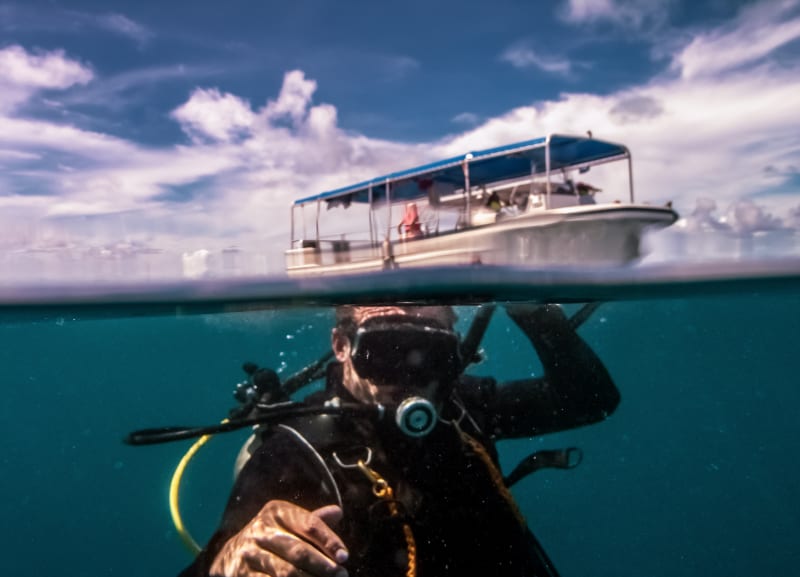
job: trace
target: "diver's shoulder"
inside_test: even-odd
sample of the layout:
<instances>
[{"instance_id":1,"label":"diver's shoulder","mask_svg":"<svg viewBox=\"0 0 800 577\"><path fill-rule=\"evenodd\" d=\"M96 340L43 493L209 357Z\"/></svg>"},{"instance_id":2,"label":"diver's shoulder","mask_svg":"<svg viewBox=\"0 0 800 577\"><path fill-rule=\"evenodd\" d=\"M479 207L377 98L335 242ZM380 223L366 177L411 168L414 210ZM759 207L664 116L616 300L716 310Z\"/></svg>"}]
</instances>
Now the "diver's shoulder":
<instances>
[{"instance_id":1,"label":"diver's shoulder","mask_svg":"<svg viewBox=\"0 0 800 577\"><path fill-rule=\"evenodd\" d=\"M495 397L497 386L497 381L492 377L463 374L456 383L456 391L458 395L468 406L479 407L485 406Z\"/></svg>"}]
</instances>

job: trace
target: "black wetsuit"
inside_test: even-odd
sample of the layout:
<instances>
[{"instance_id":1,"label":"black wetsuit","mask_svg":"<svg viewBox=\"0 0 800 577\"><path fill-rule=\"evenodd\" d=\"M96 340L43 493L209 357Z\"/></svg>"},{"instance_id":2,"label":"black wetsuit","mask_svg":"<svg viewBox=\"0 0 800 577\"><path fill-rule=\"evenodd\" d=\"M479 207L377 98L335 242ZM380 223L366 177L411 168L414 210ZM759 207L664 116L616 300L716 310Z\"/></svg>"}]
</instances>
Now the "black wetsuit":
<instances>
[{"instance_id":1,"label":"black wetsuit","mask_svg":"<svg viewBox=\"0 0 800 577\"><path fill-rule=\"evenodd\" d=\"M418 577L445 577L451 575L556 576L556 572L504 493L486 460L497 462L494 440L533 435L572 428L601 420L614 410L619 400L618 392L598 358L570 328L560 310L549 309L517 321L536 348L545 369L545 378L496 385L492 379L463 376L441 414L443 421L459 420L459 427L441 421L429 435L421 439L407 439L388 418L383 421L327 416L292 419L262 432L263 442L239 474L219 529L193 564L182 573L183 577L208 575L209 566L224 543L249 522L268 500L288 500L310 510L329 504L342 504L345 517L336 529L351 553L345 566L352 577L389 577L405 575L408 564L408 542L402 524L409 526L416 546L415 560ZM370 480L359 468L346 466L366 457L368 448L372 455L369 466L390 484L398 505L394 515L386 501L374 496ZM339 365L330 365L326 389L309 397L309 404L321 403L336 396L345 401L353 400L341 384ZM459 428L486 448L487 456L463 438Z\"/></svg>"}]
</instances>

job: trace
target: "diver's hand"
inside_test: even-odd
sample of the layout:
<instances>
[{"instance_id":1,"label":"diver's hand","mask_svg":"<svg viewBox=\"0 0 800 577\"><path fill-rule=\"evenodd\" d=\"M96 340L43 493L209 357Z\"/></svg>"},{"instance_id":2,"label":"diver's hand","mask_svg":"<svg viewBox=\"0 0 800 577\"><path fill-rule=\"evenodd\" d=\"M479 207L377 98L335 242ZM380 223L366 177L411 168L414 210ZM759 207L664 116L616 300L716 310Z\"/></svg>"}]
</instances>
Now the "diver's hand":
<instances>
[{"instance_id":1,"label":"diver's hand","mask_svg":"<svg viewBox=\"0 0 800 577\"><path fill-rule=\"evenodd\" d=\"M329 527L341 520L342 512L340 506L332 505L309 511L290 502L275 500L267 503L256 516L238 533L225 544L212 563L210 573L214 577L251 577L267 575L273 577L346 577L347 572L340 564L347 560L348 552L340 537Z\"/></svg>"}]
</instances>

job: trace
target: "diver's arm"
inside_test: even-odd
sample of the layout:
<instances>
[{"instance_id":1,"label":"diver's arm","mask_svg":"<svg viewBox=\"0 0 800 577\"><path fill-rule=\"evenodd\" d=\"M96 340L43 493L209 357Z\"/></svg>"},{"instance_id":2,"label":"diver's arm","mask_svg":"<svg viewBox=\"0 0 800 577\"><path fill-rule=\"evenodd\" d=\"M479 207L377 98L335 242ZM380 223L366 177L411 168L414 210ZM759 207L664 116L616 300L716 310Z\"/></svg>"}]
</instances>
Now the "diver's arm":
<instances>
[{"instance_id":1,"label":"diver's arm","mask_svg":"<svg viewBox=\"0 0 800 577\"><path fill-rule=\"evenodd\" d=\"M492 432L498 437L516 437L553 432L601 421L615 410L620 400L619 393L602 361L574 330L558 305L537 305L515 304L506 306L507 313L528 338L536 350L543 366L544 374L543 378L520 380L499 384L487 408L492 416Z\"/></svg>"}]
</instances>

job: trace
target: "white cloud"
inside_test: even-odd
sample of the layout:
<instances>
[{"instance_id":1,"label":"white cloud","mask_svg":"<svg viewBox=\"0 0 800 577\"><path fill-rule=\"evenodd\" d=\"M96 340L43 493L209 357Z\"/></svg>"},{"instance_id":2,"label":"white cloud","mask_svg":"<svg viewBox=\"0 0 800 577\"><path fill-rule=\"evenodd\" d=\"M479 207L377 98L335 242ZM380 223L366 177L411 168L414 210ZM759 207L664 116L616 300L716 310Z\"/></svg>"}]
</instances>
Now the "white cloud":
<instances>
[{"instance_id":1,"label":"white cloud","mask_svg":"<svg viewBox=\"0 0 800 577\"><path fill-rule=\"evenodd\" d=\"M777 0L746 7L732 23L719 29L697 36L681 51L674 58L672 67L678 70L684 78L715 74L757 62L766 57L775 50L800 38L800 14L798 10L800 3L796 0Z\"/></svg>"},{"instance_id":2,"label":"white cloud","mask_svg":"<svg viewBox=\"0 0 800 577\"><path fill-rule=\"evenodd\" d=\"M323 104L314 107L309 110L307 125L309 131L317 137L322 138L335 134L337 130L338 115L335 107L328 104Z\"/></svg>"},{"instance_id":3,"label":"white cloud","mask_svg":"<svg viewBox=\"0 0 800 577\"><path fill-rule=\"evenodd\" d=\"M89 67L66 56L63 50L33 52L29 52L19 45L12 45L0 50L0 110L11 109L27 99L37 91L65 89L75 85L85 85L93 79L93 72Z\"/></svg>"},{"instance_id":4,"label":"white cloud","mask_svg":"<svg viewBox=\"0 0 800 577\"><path fill-rule=\"evenodd\" d=\"M198 88L192 94L189 100L171 113L172 117L180 123L184 131L193 138L200 140L204 138L227 142L247 129L253 124L255 116L250 107L249 103L229 93L222 94L218 89L204 89Z\"/></svg>"},{"instance_id":5,"label":"white cloud","mask_svg":"<svg viewBox=\"0 0 800 577\"><path fill-rule=\"evenodd\" d=\"M12 45L0 51L0 76L6 84L37 89L61 89L69 87L75 84L86 84L91 80L93 75L90 69L77 61L67 58L63 50L57 50L49 52L30 53L20 46Z\"/></svg>"},{"instance_id":6,"label":"white cloud","mask_svg":"<svg viewBox=\"0 0 800 577\"><path fill-rule=\"evenodd\" d=\"M543 55L524 45L517 45L507 49L501 56L500 59L509 63L516 68L525 68L534 67L550 73L566 75L570 73L572 68L571 62L565 58L554 56L549 56Z\"/></svg>"},{"instance_id":7,"label":"white cloud","mask_svg":"<svg viewBox=\"0 0 800 577\"><path fill-rule=\"evenodd\" d=\"M52 123L43 121L0 116L0 145L7 147L15 147L24 154L36 154L40 152L61 152L79 157L97 154L98 158L113 159L124 158L137 148L134 144L122 139L101 133L83 130L69 125Z\"/></svg>"},{"instance_id":8,"label":"white cloud","mask_svg":"<svg viewBox=\"0 0 800 577\"><path fill-rule=\"evenodd\" d=\"M268 102L262 114L269 120L273 120L288 117L296 123L300 121L305 114L312 97L317 87L316 81L306 79L304 73L299 70L294 70L285 74L283 84L277 100Z\"/></svg>"}]
</instances>

